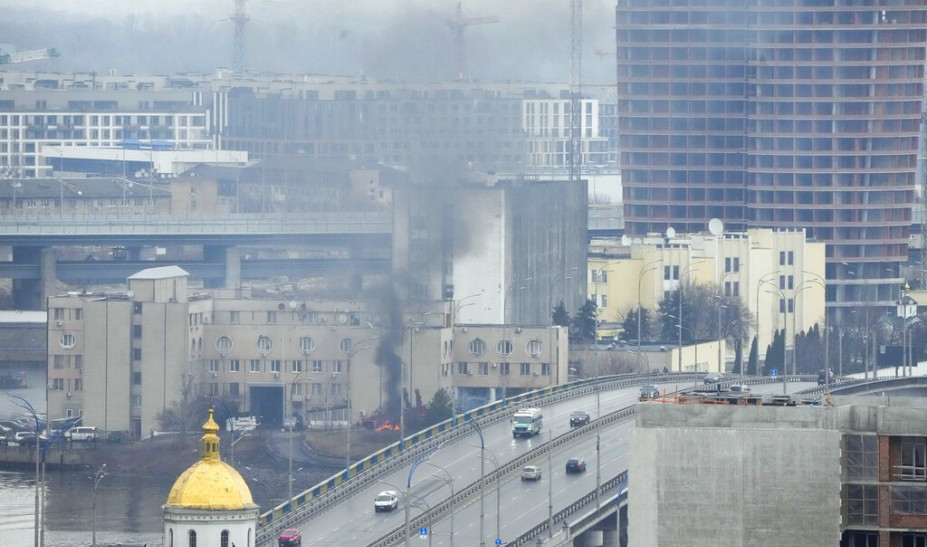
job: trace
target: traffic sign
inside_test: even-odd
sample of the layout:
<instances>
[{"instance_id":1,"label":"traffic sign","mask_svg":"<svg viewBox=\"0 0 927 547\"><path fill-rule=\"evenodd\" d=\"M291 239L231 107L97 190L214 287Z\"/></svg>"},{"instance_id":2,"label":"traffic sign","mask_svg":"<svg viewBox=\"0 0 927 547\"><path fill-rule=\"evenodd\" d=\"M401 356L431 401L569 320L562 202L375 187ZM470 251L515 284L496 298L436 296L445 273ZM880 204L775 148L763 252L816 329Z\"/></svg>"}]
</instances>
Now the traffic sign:
<instances>
[{"instance_id":1,"label":"traffic sign","mask_svg":"<svg viewBox=\"0 0 927 547\"><path fill-rule=\"evenodd\" d=\"M770 374L771 377L776 377L777 375L777 369L771 369Z\"/></svg>"}]
</instances>

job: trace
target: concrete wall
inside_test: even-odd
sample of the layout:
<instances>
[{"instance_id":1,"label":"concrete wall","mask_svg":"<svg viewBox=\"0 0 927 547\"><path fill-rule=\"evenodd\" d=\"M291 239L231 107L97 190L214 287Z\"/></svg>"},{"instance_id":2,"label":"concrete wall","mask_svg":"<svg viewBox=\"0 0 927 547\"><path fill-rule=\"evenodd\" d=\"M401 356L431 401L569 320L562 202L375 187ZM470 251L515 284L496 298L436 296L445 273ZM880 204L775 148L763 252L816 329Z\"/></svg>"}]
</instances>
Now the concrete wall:
<instances>
[{"instance_id":1,"label":"concrete wall","mask_svg":"<svg viewBox=\"0 0 927 547\"><path fill-rule=\"evenodd\" d=\"M837 412L832 409L809 407L770 407L646 404L640 406L632 446L629 480L629 546L646 547L691 545L732 546L805 545L810 546L837 545L840 536L841 434L837 428Z\"/></svg>"}]
</instances>

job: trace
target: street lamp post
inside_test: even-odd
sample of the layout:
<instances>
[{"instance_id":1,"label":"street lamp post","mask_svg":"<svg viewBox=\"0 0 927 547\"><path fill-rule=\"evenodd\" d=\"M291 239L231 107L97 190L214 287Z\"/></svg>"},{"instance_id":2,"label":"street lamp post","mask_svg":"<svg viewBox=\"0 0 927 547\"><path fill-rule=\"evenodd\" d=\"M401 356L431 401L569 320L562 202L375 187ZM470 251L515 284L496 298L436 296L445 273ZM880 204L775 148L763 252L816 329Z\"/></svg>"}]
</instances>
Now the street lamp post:
<instances>
[{"instance_id":1,"label":"street lamp post","mask_svg":"<svg viewBox=\"0 0 927 547\"><path fill-rule=\"evenodd\" d=\"M760 277L757 283L756 304L756 311L755 324L757 348L757 355L756 372L759 373L759 362L760 340L760 324L759 320L760 314L760 288L765 284L769 284L775 287L767 278L770 276L777 275L778 271L770 272ZM741 384L744 380L744 371L745 367L741 364Z\"/></svg>"},{"instance_id":2,"label":"street lamp post","mask_svg":"<svg viewBox=\"0 0 927 547\"><path fill-rule=\"evenodd\" d=\"M443 467L437 465L430 462L425 462L429 465L445 473L447 478L434 474L432 476L440 480L444 481L449 488L450 492L450 498L454 499L454 491L453 480L449 472ZM449 536L451 545L454 545L454 516L455 512L451 510L450 529ZM429 540L433 534L429 532Z\"/></svg>"},{"instance_id":3,"label":"street lamp post","mask_svg":"<svg viewBox=\"0 0 927 547\"><path fill-rule=\"evenodd\" d=\"M95 523L96 525L95 512L95 504L97 488L102 480L106 475L105 469L107 468L105 462L96 472L93 478L92 504L92 545L96 547L96 530Z\"/></svg>"},{"instance_id":4,"label":"street lamp post","mask_svg":"<svg viewBox=\"0 0 927 547\"><path fill-rule=\"evenodd\" d=\"M485 501L484 497L485 475L485 442L483 434L478 422L474 419L470 419L468 423L474 428L478 435L480 440L480 481L479 485L480 497L480 515L479 519L480 535L479 547L485 547Z\"/></svg>"},{"instance_id":5,"label":"street lamp post","mask_svg":"<svg viewBox=\"0 0 927 547\"><path fill-rule=\"evenodd\" d=\"M293 397L298 380L303 371L301 369L294 377L291 382L290 401L290 419L288 420L289 430L288 434L289 440L288 469L288 500L292 501L293 497L292 489L293 479L293 429L295 421L292 416L294 412Z\"/></svg>"},{"instance_id":6,"label":"street lamp post","mask_svg":"<svg viewBox=\"0 0 927 547\"><path fill-rule=\"evenodd\" d=\"M678 319L679 323L678 342L678 369L681 374L683 372L682 363L683 341L682 333L683 317L683 281L688 275L697 270L697 268L692 268L697 264L704 261L700 260L687 265L681 272L679 276L677 293L678 301ZM690 327L690 334L697 347L694 333ZM697 374L697 361L694 369Z\"/></svg>"},{"instance_id":7,"label":"street lamp post","mask_svg":"<svg viewBox=\"0 0 927 547\"><path fill-rule=\"evenodd\" d=\"M370 348L373 346L363 345L367 342L371 342L378 339L378 334L366 340L359 346L355 348L352 342L350 350L347 355L346 384L346 410L347 414L346 427L346 435L347 439L345 461L346 459L346 470L350 471L351 457L351 433L353 420L351 392L351 366L353 357L359 352Z\"/></svg>"},{"instance_id":8,"label":"street lamp post","mask_svg":"<svg viewBox=\"0 0 927 547\"><path fill-rule=\"evenodd\" d=\"M503 301L502 326L502 339L497 349L504 350L498 352L502 354L503 361L500 373L500 382L502 390L501 400L504 406L506 402L506 390L509 373L509 367L508 358L513 349L513 344L507 340L507 331L508 317L507 319L505 308L509 294L511 294L516 290L523 290L528 288L525 286L517 286L517 284L512 284L505 292ZM527 277L526 282L532 279Z\"/></svg>"},{"instance_id":9,"label":"street lamp post","mask_svg":"<svg viewBox=\"0 0 927 547\"><path fill-rule=\"evenodd\" d=\"M411 400L411 381L414 350L414 346L413 342L414 334L418 328L425 325L424 318L430 315L434 315L433 311L420 314L421 320L414 322L410 320L403 328L404 331L409 330L410 351L409 352L409 396ZM400 359L400 433L399 450L405 449L404 441L405 437L405 397L406 384L405 375L405 367Z\"/></svg>"},{"instance_id":10,"label":"street lamp post","mask_svg":"<svg viewBox=\"0 0 927 547\"><path fill-rule=\"evenodd\" d=\"M413 461L408 474L406 486L406 503L404 504L405 514L405 531L404 535L405 539L405 546L408 547L410 539L410 505L409 501L411 498L411 483L412 477L416 469L423 463L427 462L428 458L444 444L432 448L421 454Z\"/></svg>"}]
</instances>

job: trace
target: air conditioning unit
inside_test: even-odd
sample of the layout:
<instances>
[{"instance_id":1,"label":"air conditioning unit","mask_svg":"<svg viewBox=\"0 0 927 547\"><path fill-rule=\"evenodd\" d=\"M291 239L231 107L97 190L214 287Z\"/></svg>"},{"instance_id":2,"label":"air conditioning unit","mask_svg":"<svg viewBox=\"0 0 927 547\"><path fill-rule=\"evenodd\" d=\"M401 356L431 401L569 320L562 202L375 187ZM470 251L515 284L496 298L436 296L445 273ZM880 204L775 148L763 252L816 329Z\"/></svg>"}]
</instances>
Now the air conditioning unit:
<instances>
[{"instance_id":1,"label":"air conditioning unit","mask_svg":"<svg viewBox=\"0 0 927 547\"><path fill-rule=\"evenodd\" d=\"M533 375L538 377L539 373L535 371L534 373L533 371Z\"/></svg>"},{"instance_id":2,"label":"air conditioning unit","mask_svg":"<svg viewBox=\"0 0 927 547\"><path fill-rule=\"evenodd\" d=\"M515 330L516 333L521 333L523 329L521 328L523 327L516 327Z\"/></svg>"},{"instance_id":3,"label":"air conditioning unit","mask_svg":"<svg viewBox=\"0 0 927 547\"><path fill-rule=\"evenodd\" d=\"M210 374L214 377L217 377L217 372L213 371L215 372L213 372Z\"/></svg>"},{"instance_id":4,"label":"air conditioning unit","mask_svg":"<svg viewBox=\"0 0 927 547\"><path fill-rule=\"evenodd\" d=\"M56 326L62 326L62 324L63 324L61 320L56 320Z\"/></svg>"},{"instance_id":5,"label":"air conditioning unit","mask_svg":"<svg viewBox=\"0 0 927 547\"><path fill-rule=\"evenodd\" d=\"M466 333L468 332L468 328L466 327L462 327L461 330L461 332Z\"/></svg>"},{"instance_id":6,"label":"air conditioning unit","mask_svg":"<svg viewBox=\"0 0 927 547\"><path fill-rule=\"evenodd\" d=\"M279 372L275 372L274 374L274 378L279 378L280 374Z\"/></svg>"},{"instance_id":7,"label":"air conditioning unit","mask_svg":"<svg viewBox=\"0 0 927 547\"><path fill-rule=\"evenodd\" d=\"M68 393L67 391L66 396L69 400L70 399L72 395L69 391Z\"/></svg>"}]
</instances>

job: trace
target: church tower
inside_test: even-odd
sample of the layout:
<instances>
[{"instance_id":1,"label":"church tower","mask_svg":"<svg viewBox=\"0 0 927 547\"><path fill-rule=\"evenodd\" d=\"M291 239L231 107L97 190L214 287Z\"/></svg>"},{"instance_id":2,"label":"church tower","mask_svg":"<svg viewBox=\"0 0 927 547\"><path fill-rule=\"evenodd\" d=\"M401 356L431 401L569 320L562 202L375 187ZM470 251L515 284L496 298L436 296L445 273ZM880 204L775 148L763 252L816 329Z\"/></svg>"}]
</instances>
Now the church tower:
<instances>
[{"instance_id":1,"label":"church tower","mask_svg":"<svg viewBox=\"0 0 927 547\"><path fill-rule=\"evenodd\" d=\"M250 490L241 475L230 465L220 460L218 426L214 420L210 409L210 416L202 428L204 432L202 439L202 459L183 472L175 482L163 507L163 544L167 547L255 547L255 531L258 519L258 506L253 502Z\"/></svg>"}]
</instances>

